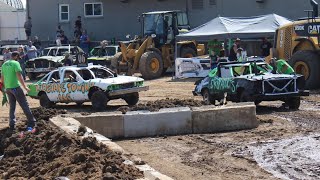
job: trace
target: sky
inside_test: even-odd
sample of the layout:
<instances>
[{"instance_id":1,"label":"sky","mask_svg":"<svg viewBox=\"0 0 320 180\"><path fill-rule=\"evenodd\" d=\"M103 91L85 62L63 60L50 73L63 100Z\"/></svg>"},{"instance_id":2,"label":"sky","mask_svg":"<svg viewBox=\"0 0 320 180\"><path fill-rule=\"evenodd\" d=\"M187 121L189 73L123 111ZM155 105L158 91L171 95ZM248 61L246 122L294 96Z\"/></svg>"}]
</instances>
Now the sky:
<instances>
[{"instance_id":1,"label":"sky","mask_svg":"<svg viewBox=\"0 0 320 180\"><path fill-rule=\"evenodd\" d=\"M21 0L23 4L24 7L26 7L26 0Z\"/></svg>"}]
</instances>

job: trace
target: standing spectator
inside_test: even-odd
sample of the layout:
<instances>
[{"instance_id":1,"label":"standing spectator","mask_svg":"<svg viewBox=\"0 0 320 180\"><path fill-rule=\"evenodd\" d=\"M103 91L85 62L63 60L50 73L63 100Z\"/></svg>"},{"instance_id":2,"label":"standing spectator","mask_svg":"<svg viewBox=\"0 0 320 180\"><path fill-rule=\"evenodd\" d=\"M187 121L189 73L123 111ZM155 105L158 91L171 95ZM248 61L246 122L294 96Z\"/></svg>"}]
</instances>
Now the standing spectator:
<instances>
[{"instance_id":1,"label":"standing spectator","mask_svg":"<svg viewBox=\"0 0 320 180\"><path fill-rule=\"evenodd\" d=\"M16 120L15 113L16 106L16 102L18 102L27 118L28 119L27 128L28 131L35 132L34 126L36 121L30 109L25 95L23 89L22 91L21 84L25 90L29 92L30 90L26 85L21 74L22 70L18 61L19 57L19 53L17 52L13 52L11 57L12 59L5 62L2 66L2 72L1 81L2 83L3 81L9 101L10 107L9 119L10 117L9 125L11 130L15 129Z\"/></svg>"},{"instance_id":2,"label":"standing spectator","mask_svg":"<svg viewBox=\"0 0 320 180\"><path fill-rule=\"evenodd\" d=\"M32 41L29 41L27 46L25 48L27 56L26 54L26 60L32 59L37 57L37 48L34 46L33 45Z\"/></svg>"},{"instance_id":3,"label":"standing spectator","mask_svg":"<svg viewBox=\"0 0 320 180\"><path fill-rule=\"evenodd\" d=\"M31 30L32 26L31 17L28 17L28 19L24 24L25 31L27 39L27 40L31 40Z\"/></svg>"},{"instance_id":4,"label":"standing spectator","mask_svg":"<svg viewBox=\"0 0 320 180\"><path fill-rule=\"evenodd\" d=\"M20 64L20 66L22 70L21 74L22 74L24 80L26 80L26 76L25 65L26 61L25 57L26 57L23 47L22 46L18 48L19 57L18 61Z\"/></svg>"},{"instance_id":5,"label":"standing spectator","mask_svg":"<svg viewBox=\"0 0 320 180\"><path fill-rule=\"evenodd\" d=\"M61 34L57 34L56 39L56 44L57 46L61 46L62 45L61 40Z\"/></svg>"},{"instance_id":6,"label":"standing spectator","mask_svg":"<svg viewBox=\"0 0 320 180\"><path fill-rule=\"evenodd\" d=\"M82 27L81 16L78 16L76 21L75 22L75 29L83 30L82 29Z\"/></svg>"},{"instance_id":7,"label":"standing spectator","mask_svg":"<svg viewBox=\"0 0 320 180\"><path fill-rule=\"evenodd\" d=\"M240 47L241 49L241 41L238 37L230 50L229 57L229 61L237 61L237 51Z\"/></svg>"},{"instance_id":8,"label":"standing spectator","mask_svg":"<svg viewBox=\"0 0 320 180\"><path fill-rule=\"evenodd\" d=\"M34 46L36 47L37 51L37 55L40 56L42 48L41 46L41 42L38 37L39 36L34 36L33 45Z\"/></svg>"},{"instance_id":9,"label":"standing spectator","mask_svg":"<svg viewBox=\"0 0 320 180\"><path fill-rule=\"evenodd\" d=\"M87 34L86 30L83 30L82 34L80 38L80 46L85 53L88 54L89 52L89 46L90 40Z\"/></svg>"},{"instance_id":10,"label":"standing spectator","mask_svg":"<svg viewBox=\"0 0 320 180\"><path fill-rule=\"evenodd\" d=\"M4 62L5 62L10 59L11 59L11 52L9 48L5 48L3 51L3 58Z\"/></svg>"},{"instance_id":11,"label":"standing spectator","mask_svg":"<svg viewBox=\"0 0 320 180\"><path fill-rule=\"evenodd\" d=\"M263 38L262 43L260 47L262 51L262 56L265 57L269 56L270 54L270 49L272 48L272 44L269 42L267 38Z\"/></svg>"},{"instance_id":12,"label":"standing spectator","mask_svg":"<svg viewBox=\"0 0 320 180\"><path fill-rule=\"evenodd\" d=\"M63 31L61 27L61 25L59 25L57 26L56 35L57 35L62 33Z\"/></svg>"},{"instance_id":13,"label":"standing spectator","mask_svg":"<svg viewBox=\"0 0 320 180\"><path fill-rule=\"evenodd\" d=\"M60 36L61 44L65 45L68 44L69 44L69 40L68 39L66 35L65 37L64 31L62 31Z\"/></svg>"},{"instance_id":14,"label":"standing spectator","mask_svg":"<svg viewBox=\"0 0 320 180\"><path fill-rule=\"evenodd\" d=\"M214 41L209 41L207 46L208 46L209 55L211 60L211 69L215 69L213 68L217 67L217 64L219 60L220 52L222 48L222 43L220 42L216 39L212 40Z\"/></svg>"},{"instance_id":15,"label":"standing spectator","mask_svg":"<svg viewBox=\"0 0 320 180\"><path fill-rule=\"evenodd\" d=\"M74 32L74 40L76 45L79 46L80 42L80 38L82 33L80 29L76 28Z\"/></svg>"}]
</instances>

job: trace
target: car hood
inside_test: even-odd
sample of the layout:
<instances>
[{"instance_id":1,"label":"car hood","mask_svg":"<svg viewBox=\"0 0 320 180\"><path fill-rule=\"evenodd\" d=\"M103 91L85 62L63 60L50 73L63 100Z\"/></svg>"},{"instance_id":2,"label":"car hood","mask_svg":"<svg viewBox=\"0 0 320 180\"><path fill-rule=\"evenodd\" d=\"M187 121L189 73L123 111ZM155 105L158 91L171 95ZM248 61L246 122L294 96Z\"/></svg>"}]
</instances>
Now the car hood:
<instances>
[{"instance_id":1,"label":"car hood","mask_svg":"<svg viewBox=\"0 0 320 180\"><path fill-rule=\"evenodd\" d=\"M104 79L99 78L93 79L90 81L95 83L110 84L122 84L129 83L133 82L144 81L144 79L138 77L130 76L120 76L118 75L117 77Z\"/></svg>"},{"instance_id":2,"label":"car hood","mask_svg":"<svg viewBox=\"0 0 320 180\"><path fill-rule=\"evenodd\" d=\"M93 57L89 57L88 60L112 60L110 59L114 56L91 56Z\"/></svg>"},{"instance_id":3,"label":"car hood","mask_svg":"<svg viewBox=\"0 0 320 180\"><path fill-rule=\"evenodd\" d=\"M37 59L45 59L50 61L59 62L62 60L63 60L64 56L42 56L37 58L31 59L28 61L33 61Z\"/></svg>"},{"instance_id":4,"label":"car hood","mask_svg":"<svg viewBox=\"0 0 320 180\"><path fill-rule=\"evenodd\" d=\"M303 75L298 74L294 75L282 74L278 74L266 73L262 75L248 74L250 75L242 75L235 78L239 78L243 79L243 78L254 81L260 80L273 79L290 78L300 77Z\"/></svg>"}]
</instances>

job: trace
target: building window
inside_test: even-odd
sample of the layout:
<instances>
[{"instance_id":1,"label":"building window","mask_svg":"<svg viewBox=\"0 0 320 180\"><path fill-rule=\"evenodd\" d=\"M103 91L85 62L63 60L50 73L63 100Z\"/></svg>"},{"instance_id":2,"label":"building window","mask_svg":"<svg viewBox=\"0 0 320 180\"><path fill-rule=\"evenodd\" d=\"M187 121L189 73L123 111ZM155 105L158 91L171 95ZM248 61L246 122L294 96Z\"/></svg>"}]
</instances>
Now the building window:
<instances>
[{"instance_id":1,"label":"building window","mask_svg":"<svg viewBox=\"0 0 320 180\"><path fill-rule=\"evenodd\" d=\"M216 0L209 0L209 4L212 6L218 5L217 4Z\"/></svg>"},{"instance_id":2,"label":"building window","mask_svg":"<svg viewBox=\"0 0 320 180\"><path fill-rule=\"evenodd\" d=\"M204 4L203 0L192 0L192 9L195 9L200 10L204 8Z\"/></svg>"},{"instance_id":3,"label":"building window","mask_svg":"<svg viewBox=\"0 0 320 180\"><path fill-rule=\"evenodd\" d=\"M84 6L84 11L85 17L96 17L103 16L103 8L102 3L85 3Z\"/></svg>"},{"instance_id":4,"label":"building window","mask_svg":"<svg viewBox=\"0 0 320 180\"><path fill-rule=\"evenodd\" d=\"M60 4L59 7L59 18L60 22L64 22L69 21L69 5L67 4Z\"/></svg>"}]
</instances>

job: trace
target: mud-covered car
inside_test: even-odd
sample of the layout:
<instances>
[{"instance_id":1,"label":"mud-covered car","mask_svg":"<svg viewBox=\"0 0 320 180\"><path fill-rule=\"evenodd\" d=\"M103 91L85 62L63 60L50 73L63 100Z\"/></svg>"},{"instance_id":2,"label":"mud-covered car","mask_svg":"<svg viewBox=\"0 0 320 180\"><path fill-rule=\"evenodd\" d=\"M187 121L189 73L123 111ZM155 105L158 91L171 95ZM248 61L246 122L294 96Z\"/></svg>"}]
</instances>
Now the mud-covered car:
<instances>
[{"instance_id":1,"label":"mud-covered car","mask_svg":"<svg viewBox=\"0 0 320 180\"><path fill-rule=\"evenodd\" d=\"M86 67L77 67L71 66L58 68L57 70L53 70L36 83L29 85L30 91L27 95L34 98L38 98L42 107L50 107L57 103L67 103L74 102L80 105L85 102L91 102L94 109L99 110L105 109L108 101L115 99L124 99L128 105L135 105L139 100L139 92L148 90L149 86L144 86L144 79L138 77L118 75L107 68L99 65L93 65Z\"/></svg>"},{"instance_id":2,"label":"mud-covered car","mask_svg":"<svg viewBox=\"0 0 320 180\"><path fill-rule=\"evenodd\" d=\"M83 51L80 47L76 46L54 46L56 47L51 47L45 48L42 52L42 56L32 59L28 60L26 64L26 68L27 76L28 76L30 80L35 80L37 76L43 73L47 73L63 65L63 63L64 57L66 53L69 53L74 62L75 60L75 55L80 52L84 52Z\"/></svg>"},{"instance_id":3,"label":"mud-covered car","mask_svg":"<svg viewBox=\"0 0 320 180\"><path fill-rule=\"evenodd\" d=\"M227 100L235 102L254 102L258 104L262 101L273 101L278 100L283 101L288 105L290 109L298 109L300 105L300 96L309 96L309 91L304 89L305 83L305 79L303 75L295 74L290 75L286 74L275 74L272 67L264 62L246 62L242 63L234 62L228 63L220 63L216 69L212 71L210 75L202 80L196 82L196 87L192 94L203 96L203 100L214 105L216 100L220 101L226 96Z\"/></svg>"},{"instance_id":4,"label":"mud-covered car","mask_svg":"<svg viewBox=\"0 0 320 180\"><path fill-rule=\"evenodd\" d=\"M121 51L119 46L115 45L109 45L104 48L103 48L100 46L95 47L91 50L90 55L91 57L88 58L88 63L91 63L95 65L102 65L108 67L110 67L111 63L111 59L113 58L115 54Z\"/></svg>"}]
</instances>

